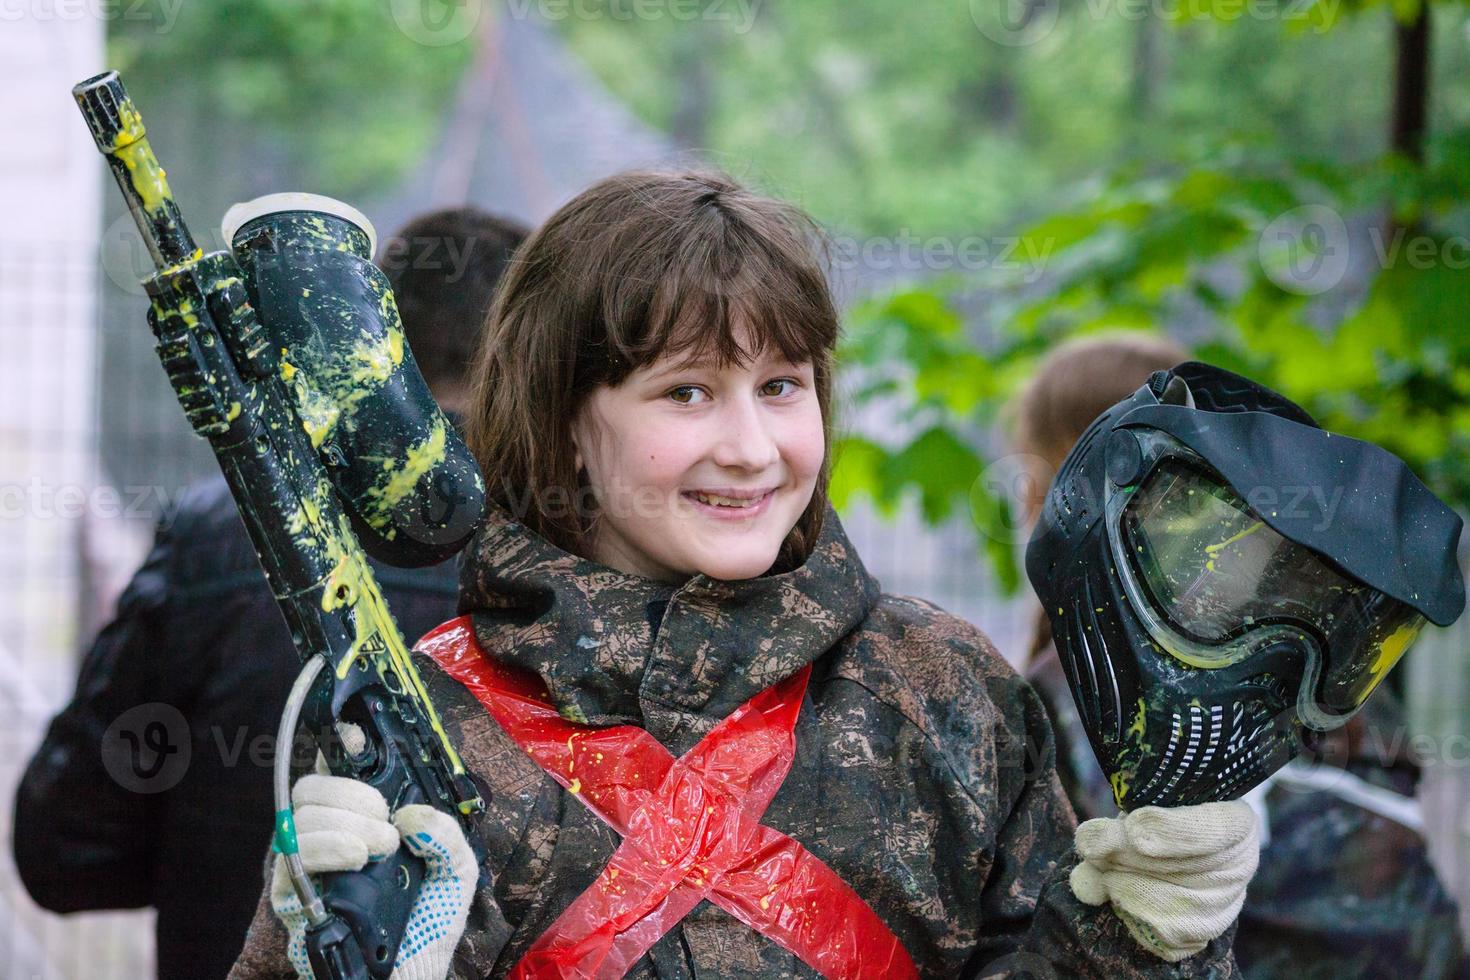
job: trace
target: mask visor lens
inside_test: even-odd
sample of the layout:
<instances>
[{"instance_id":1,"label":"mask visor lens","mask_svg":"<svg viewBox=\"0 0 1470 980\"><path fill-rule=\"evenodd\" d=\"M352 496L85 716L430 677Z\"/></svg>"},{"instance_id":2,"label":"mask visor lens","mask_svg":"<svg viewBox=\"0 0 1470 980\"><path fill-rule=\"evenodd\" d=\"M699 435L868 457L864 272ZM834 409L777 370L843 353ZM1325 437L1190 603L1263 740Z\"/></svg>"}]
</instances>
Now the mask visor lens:
<instances>
[{"instance_id":1,"label":"mask visor lens","mask_svg":"<svg viewBox=\"0 0 1470 980\"><path fill-rule=\"evenodd\" d=\"M1306 630L1322 649L1302 686L1299 709L1305 722L1322 730L1338 726L1355 712L1416 637L1425 619L1400 602L1343 575L1318 554L1282 537L1214 473L1192 462L1169 457L1161 462L1128 501L1121 516L1122 543L1151 604L1171 628L1195 643L1221 650L1222 664L1249 648L1249 642L1234 640L1264 625L1285 624Z\"/></svg>"},{"instance_id":2,"label":"mask visor lens","mask_svg":"<svg viewBox=\"0 0 1470 980\"><path fill-rule=\"evenodd\" d=\"M1289 620L1316 627L1339 601L1343 591L1372 592L1340 575L1313 552L1282 537L1265 523L1232 489L1212 474L1176 459L1166 459L1154 470L1122 511L1122 529L1129 556L1158 608L1173 627L1198 643L1220 643L1263 622Z\"/></svg>"},{"instance_id":3,"label":"mask visor lens","mask_svg":"<svg viewBox=\"0 0 1470 980\"><path fill-rule=\"evenodd\" d=\"M1370 591L1353 599L1335 612L1334 628L1330 635L1326 663L1312 703L1300 705L1304 718L1315 727L1327 729L1342 724L1357 710L1414 641L1426 622L1424 617L1409 607L1380 593Z\"/></svg>"}]
</instances>

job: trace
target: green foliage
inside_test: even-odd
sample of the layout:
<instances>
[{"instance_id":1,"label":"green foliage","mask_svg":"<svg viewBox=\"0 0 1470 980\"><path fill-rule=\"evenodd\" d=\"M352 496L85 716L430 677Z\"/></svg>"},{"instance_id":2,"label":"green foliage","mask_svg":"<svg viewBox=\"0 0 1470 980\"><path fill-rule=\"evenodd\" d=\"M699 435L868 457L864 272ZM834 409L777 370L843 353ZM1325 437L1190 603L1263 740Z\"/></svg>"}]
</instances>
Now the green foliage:
<instances>
[{"instance_id":1,"label":"green foliage","mask_svg":"<svg viewBox=\"0 0 1470 980\"><path fill-rule=\"evenodd\" d=\"M973 446L1044 350L1071 335L1109 329L1154 329L1189 321L1197 356L1259 380L1298 401L1327 428L1383 445L1407 460L1434 490L1459 507L1470 506L1470 333L1460 326L1470 302L1470 242L1449 230L1464 225L1470 206L1462 133L1432 143L1427 164L1419 169L1391 157L1354 167L1241 153L1180 166L1169 175L1124 174L1093 188L1077 207L1039 220L1023 232L1037 253L1051 256L1043 291L1001 288L986 297L1005 330L982 350L968 338L950 301L951 284L913 288L855 308L841 358L859 379L852 396L859 405L881 400L902 424L922 429L917 438L891 446L855 439L852 459L837 460L843 500L864 489L889 513L904 493L916 492L932 522L950 515L940 498L967 495L980 544L1005 579L1015 580L1012 524L1005 500L979 479L988 464ZM1331 233L1314 256L1309 231L1316 220L1355 229L1350 238ZM1316 259L1343 259L1351 261L1314 267ZM1299 276L1302 267L1321 270L1317 278ZM1291 220L1303 212L1311 219L1302 227Z\"/></svg>"},{"instance_id":2,"label":"green foliage","mask_svg":"<svg viewBox=\"0 0 1470 980\"><path fill-rule=\"evenodd\" d=\"M1210 163L1185 167L1168 178L1114 182L1091 205L1034 225L1026 234L1066 237L1057 253L1085 253L1088 259L1064 269L1051 292L1020 308L1016 327L1051 339L1118 317L1167 324L1189 310L1209 324L1197 354L1277 388L1312 412L1326 427L1384 445L1410 462L1435 490L1462 507L1470 504L1470 386L1470 335L1458 326L1470 301L1470 256L1464 239L1447 234L1470 198L1454 188L1463 184L1458 138L1432 148L1429 165L1417 172L1392 157L1357 167L1336 167L1318 162L1236 159L1228 171ZM1290 216L1303 207L1357 229L1347 238L1334 233L1324 248L1349 253L1340 275L1328 266L1318 278L1293 278L1272 238L1282 236L1296 263L1312 263L1310 235L1297 233ZM1393 186L1394 213L1416 224L1392 224L1372 206Z\"/></svg>"},{"instance_id":3,"label":"green foliage","mask_svg":"<svg viewBox=\"0 0 1470 980\"><path fill-rule=\"evenodd\" d=\"M849 398L857 407L881 402L885 415L896 420L896 430L914 434L884 443L856 434L838 440L830 488L833 504L842 509L858 494L867 494L882 514L892 517L905 497L916 497L925 521L936 525L949 520L962 507L977 535L977 551L992 564L1002 589L1011 593L1021 582L1014 546L1017 537L1008 500L984 478L987 464L977 438L1022 377L1038 350L1023 341L998 354L978 351L964 332L962 316L951 306L943 289L931 286L901 290L853 308L837 357L852 388Z\"/></svg>"},{"instance_id":4,"label":"green foliage","mask_svg":"<svg viewBox=\"0 0 1470 980\"><path fill-rule=\"evenodd\" d=\"M186 114L189 138L254 149L263 144L284 155L289 166L315 191L349 198L384 189L428 150L447 101L471 54L471 39L441 46L421 45L398 27L387 3L376 0L221 0L204 4L182 3L172 24L128 15L111 21L107 55L146 114L152 105ZM455 0L424 0L427 7L455 8Z\"/></svg>"},{"instance_id":5,"label":"green foliage","mask_svg":"<svg viewBox=\"0 0 1470 980\"><path fill-rule=\"evenodd\" d=\"M882 0L803 0L799 3L756 3L749 22L569 16L556 25L582 59L647 122L669 133L686 110L702 110L702 128L684 138L738 176L803 204L828 225L856 234L992 234L1023 218L1057 210L1068 187L1095 175L1187 154L1210 159L1239 141L1280 153L1353 162L1376 157L1386 131L1393 56L1385 10L1345 16L1366 0L1316 0L1315 4L1229 0L1149 3L1108 0L1063 3L1055 27L1031 45L1007 48L982 34L967 3L897 4ZM1432 123L1443 132L1470 122L1470 55L1463 41L1464 8L1449 3L1437 9ZM1176 22L1140 15L1150 9L1182 11ZM1146 40L1155 47L1157 70L1145 70Z\"/></svg>"},{"instance_id":6,"label":"green foliage","mask_svg":"<svg viewBox=\"0 0 1470 980\"><path fill-rule=\"evenodd\" d=\"M1330 429L1375 442L1404 457L1445 500L1470 508L1470 332L1460 327L1470 303L1470 239L1451 230L1465 227L1470 213L1470 175L1464 166L1464 133L1433 142L1423 168L1391 157L1356 167L1241 151L1181 165L1166 175L1123 173L1094 186L1079 206L1038 220L1023 233L1036 253L1051 256L1042 291L990 280L985 304L1005 329L982 349L967 334L953 305L954 283L911 288L854 308L842 359L853 377L857 406L877 404L918 435L890 446L868 441L836 467L845 499L863 489L890 511L905 494L917 494L929 519L939 522L967 495L980 543L1004 578L1014 580L1013 526L1003 498L978 479L991 465L979 449L983 434L1043 351L1069 336L1110 329L1161 329L1187 322L1199 356L1284 391Z\"/></svg>"}]
</instances>

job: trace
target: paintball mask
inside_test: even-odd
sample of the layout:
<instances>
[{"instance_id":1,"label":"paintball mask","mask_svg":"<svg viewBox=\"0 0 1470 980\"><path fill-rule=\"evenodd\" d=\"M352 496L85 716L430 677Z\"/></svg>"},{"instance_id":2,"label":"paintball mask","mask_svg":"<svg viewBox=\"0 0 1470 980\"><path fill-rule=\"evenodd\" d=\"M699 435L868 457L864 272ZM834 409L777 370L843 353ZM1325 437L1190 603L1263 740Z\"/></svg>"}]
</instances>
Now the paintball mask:
<instances>
[{"instance_id":1,"label":"paintball mask","mask_svg":"<svg viewBox=\"0 0 1470 980\"><path fill-rule=\"evenodd\" d=\"M1463 522L1397 458L1380 447L1324 431L1299 406L1247 379L1201 363L1190 362L1154 374L1146 385L1099 417L1075 445L1056 476L1026 554L1026 570L1052 624L1056 645L1082 721L1120 808L1185 805L1238 798L1297 754L1311 731L1328 732L1351 718L1428 621L1444 627L1461 615L1466 597L1455 553Z\"/></svg>"}]
</instances>

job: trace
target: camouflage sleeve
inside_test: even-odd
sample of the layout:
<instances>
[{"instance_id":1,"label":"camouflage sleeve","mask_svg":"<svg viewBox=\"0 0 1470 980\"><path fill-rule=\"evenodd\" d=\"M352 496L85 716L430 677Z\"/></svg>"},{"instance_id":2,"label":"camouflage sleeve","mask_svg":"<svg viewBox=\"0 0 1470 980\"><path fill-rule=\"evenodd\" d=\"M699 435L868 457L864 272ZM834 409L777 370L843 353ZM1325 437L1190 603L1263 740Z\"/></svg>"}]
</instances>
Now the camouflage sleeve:
<instances>
[{"instance_id":1,"label":"camouflage sleeve","mask_svg":"<svg viewBox=\"0 0 1470 980\"><path fill-rule=\"evenodd\" d=\"M541 774L502 731L476 699L457 682L443 673L431 659L415 654L414 661L444 727L487 805L476 824L486 846L486 858L481 867L475 898L447 980L477 980L490 975L511 933L494 890L497 877L523 836L529 816L521 795L526 786L538 786ZM229 980L293 980L296 975L286 956L287 933L270 906L271 856L265 864L264 887L241 952L229 975Z\"/></svg>"},{"instance_id":2,"label":"camouflage sleeve","mask_svg":"<svg viewBox=\"0 0 1470 980\"><path fill-rule=\"evenodd\" d=\"M1074 898L1067 878L1078 860L1071 846L1076 821L1056 774L1054 741L1044 707L1035 691L1017 676L1001 676L990 680L991 694L1005 722L996 744L1000 777L995 802L1003 814L994 864L981 892L982 916L988 926L965 975L983 978L1027 973L1040 977L1150 978L1232 978L1238 975L1230 949L1234 926L1197 955L1176 963L1167 963L1139 947L1109 906L1091 907Z\"/></svg>"},{"instance_id":3,"label":"camouflage sleeve","mask_svg":"<svg viewBox=\"0 0 1470 980\"><path fill-rule=\"evenodd\" d=\"M226 980L295 980L296 974L286 956L287 935L284 928L274 914L270 902L270 868L273 855L267 855L265 882L254 916L246 934L243 947Z\"/></svg>"}]
</instances>

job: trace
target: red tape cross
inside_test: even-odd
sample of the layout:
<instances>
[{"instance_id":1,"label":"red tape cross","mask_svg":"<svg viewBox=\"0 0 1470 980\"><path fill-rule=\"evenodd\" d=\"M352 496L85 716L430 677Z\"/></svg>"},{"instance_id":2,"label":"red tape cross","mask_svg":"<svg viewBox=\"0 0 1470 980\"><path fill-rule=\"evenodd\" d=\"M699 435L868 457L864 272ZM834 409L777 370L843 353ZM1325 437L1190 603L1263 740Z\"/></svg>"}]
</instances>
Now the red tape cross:
<instances>
[{"instance_id":1,"label":"red tape cross","mask_svg":"<svg viewBox=\"0 0 1470 980\"><path fill-rule=\"evenodd\" d=\"M468 615L447 622L424 636L416 646L470 690L521 748L552 777L624 838L597 880L573 902L535 942L509 976L517 978L621 978L652 945L705 898L779 944L827 978L919 976L905 948L872 909L834 871L791 838L759 822L788 772L795 752L794 727L810 674L810 665L748 700L677 761L654 737L636 726L595 727L569 722L556 713L541 679L486 658L475 637Z\"/></svg>"}]
</instances>

